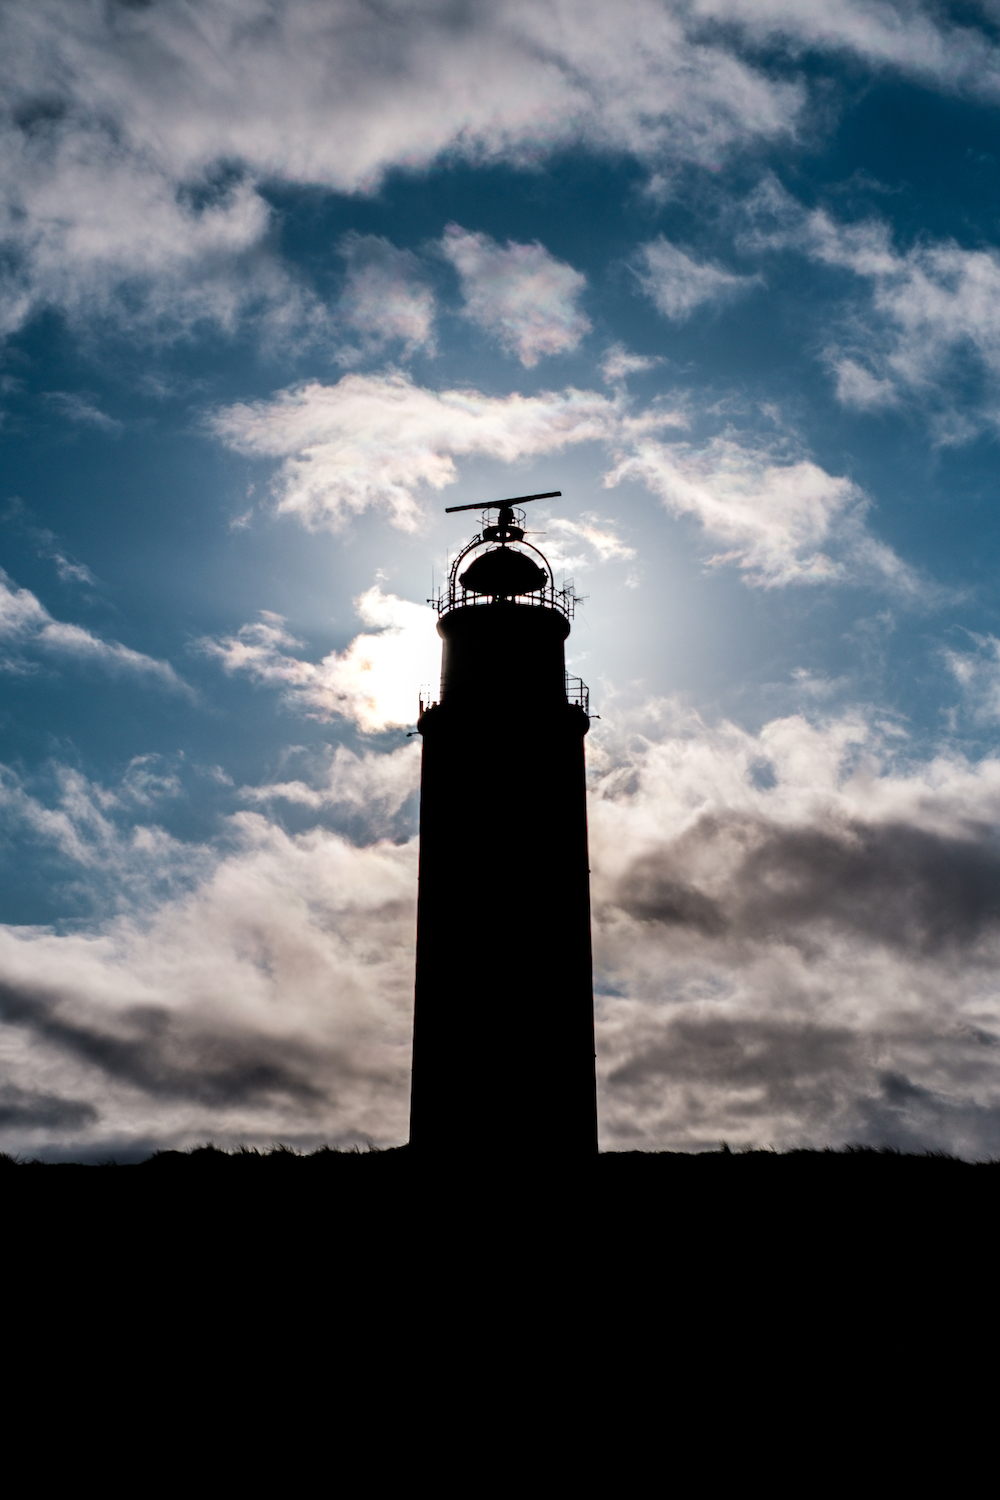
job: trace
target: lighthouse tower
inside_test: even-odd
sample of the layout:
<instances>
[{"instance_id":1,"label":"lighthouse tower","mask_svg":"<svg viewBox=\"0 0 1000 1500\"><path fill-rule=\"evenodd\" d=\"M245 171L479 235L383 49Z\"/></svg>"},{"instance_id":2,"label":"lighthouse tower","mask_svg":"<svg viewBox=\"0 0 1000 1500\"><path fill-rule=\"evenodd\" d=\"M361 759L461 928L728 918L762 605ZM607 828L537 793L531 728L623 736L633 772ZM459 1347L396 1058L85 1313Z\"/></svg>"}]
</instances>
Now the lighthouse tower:
<instances>
[{"instance_id":1,"label":"lighthouse tower","mask_svg":"<svg viewBox=\"0 0 1000 1500\"><path fill-rule=\"evenodd\" d=\"M484 510L482 531L460 554L436 603L444 652L439 702L421 701L418 728L423 738L420 817L420 855L410 1141L421 1155L443 1157L465 1149L495 1154L555 1149L563 1159L596 1153L597 1131L584 739L589 727L587 689L565 671L564 649L575 601L572 588L557 590L548 561L524 539L524 512L515 507L539 495L501 502Z\"/></svg>"}]
</instances>

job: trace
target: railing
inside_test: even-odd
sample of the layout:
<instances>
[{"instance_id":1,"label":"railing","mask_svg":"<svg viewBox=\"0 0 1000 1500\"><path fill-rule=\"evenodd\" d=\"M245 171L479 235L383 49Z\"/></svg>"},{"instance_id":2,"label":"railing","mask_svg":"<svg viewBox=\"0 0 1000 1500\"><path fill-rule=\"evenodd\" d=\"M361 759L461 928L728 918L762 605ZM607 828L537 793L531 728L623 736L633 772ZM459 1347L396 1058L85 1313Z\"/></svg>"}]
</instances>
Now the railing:
<instances>
[{"instance_id":1,"label":"railing","mask_svg":"<svg viewBox=\"0 0 1000 1500\"><path fill-rule=\"evenodd\" d=\"M589 688L580 677L572 675L567 671L565 675L565 687L567 702L581 708L586 715L590 716L589 701Z\"/></svg>"},{"instance_id":2,"label":"railing","mask_svg":"<svg viewBox=\"0 0 1000 1500\"><path fill-rule=\"evenodd\" d=\"M583 597L577 594L572 580L567 580L563 587L558 589L551 583L536 593L517 595L516 604L557 610L569 619L574 619L576 604L583 602ZM473 593L464 589L455 582L449 581L448 585L439 589L436 595L428 599L427 603L441 616L457 608L494 605L494 596Z\"/></svg>"},{"instance_id":3,"label":"railing","mask_svg":"<svg viewBox=\"0 0 1000 1500\"><path fill-rule=\"evenodd\" d=\"M484 546L491 548L498 542L505 546L509 539L518 543L518 550L534 553L543 566L549 581L540 591L516 595L516 603L533 607L554 609L569 619L574 618L576 605L583 602L584 596L577 595L573 579L564 580L563 586L557 589L549 562L536 546L525 541L522 526L506 528L502 533L498 527L484 525L483 532L475 537L464 547L451 564L447 583L427 602L441 616L457 608L493 605L496 601L493 595L471 593L459 583L459 572L466 558ZM489 516L484 511L484 524Z\"/></svg>"},{"instance_id":4,"label":"railing","mask_svg":"<svg viewBox=\"0 0 1000 1500\"><path fill-rule=\"evenodd\" d=\"M577 706L590 717L589 698L589 689L582 679L566 671L564 675L566 700L569 704ZM419 687L418 697L419 709L418 718L430 709L437 706L439 699L432 696L434 690L430 684L424 684Z\"/></svg>"}]
</instances>

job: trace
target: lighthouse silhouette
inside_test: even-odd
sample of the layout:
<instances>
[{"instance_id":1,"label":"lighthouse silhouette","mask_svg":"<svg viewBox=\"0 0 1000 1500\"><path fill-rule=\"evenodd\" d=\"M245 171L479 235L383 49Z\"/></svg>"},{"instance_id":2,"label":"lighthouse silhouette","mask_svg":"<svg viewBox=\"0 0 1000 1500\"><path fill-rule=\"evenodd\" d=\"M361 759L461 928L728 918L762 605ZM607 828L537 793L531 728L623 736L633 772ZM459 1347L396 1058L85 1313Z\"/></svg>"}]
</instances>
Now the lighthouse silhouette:
<instances>
[{"instance_id":1,"label":"lighthouse silhouette","mask_svg":"<svg viewBox=\"0 0 1000 1500\"><path fill-rule=\"evenodd\" d=\"M458 556L436 600L443 654L439 700L421 694L418 730L423 738L420 816L420 849L410 1141L419 1155L440 1157L470 1150L496 1155L557 1149L561 1158L592 1156L598 1149L584 740L589 728L588 689L566 673L564 649L576 600L572 585L557 590L548 560L525 539L523 503L559 496L558 491L494 503L451 507L448 512L483 509L482 531Z\"/></svg>"}]
</instances>

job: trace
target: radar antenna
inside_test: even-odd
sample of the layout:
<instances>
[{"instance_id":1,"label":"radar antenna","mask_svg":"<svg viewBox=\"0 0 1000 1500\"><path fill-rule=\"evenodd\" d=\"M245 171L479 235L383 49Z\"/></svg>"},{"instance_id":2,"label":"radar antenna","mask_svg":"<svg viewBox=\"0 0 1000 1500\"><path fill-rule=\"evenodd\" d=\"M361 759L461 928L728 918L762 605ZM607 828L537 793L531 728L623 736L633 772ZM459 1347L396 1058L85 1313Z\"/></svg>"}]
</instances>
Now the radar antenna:
<instances>
[{"instance_id":1,"label":"radar antenna","mask_svg":"<svg viewBox=\"0 0 1000 1500\"><path fill-rule=\"evenodd\" d=\"M482 536L483 541L498 542L503 545L511 541L522 541L525 534L522 525L515 523L514 506L534 500L561 497L561 490L509 498L496 502L470 504L446 508L446 514L474 510L484 511L483 519L485 523L488 519L485 512L496 507L499 511L495 525L484 525ZM523 515L518 518L521 523L524 519Z\"/></svg>"},{"instance_id":2,"label":"radar antenna","mask_svg":"<svg viewBox=\"0 0 1000 1500\"><path fill-rule=\"evenodd\" d=\"M453 513L472 510L488 509L498 507L502 510L516 504L520 504L539 499L561 497L561 491L554 491L514 497L496 502L475 503L445 508L445 513Z\"/></svg>"}]
</instances>

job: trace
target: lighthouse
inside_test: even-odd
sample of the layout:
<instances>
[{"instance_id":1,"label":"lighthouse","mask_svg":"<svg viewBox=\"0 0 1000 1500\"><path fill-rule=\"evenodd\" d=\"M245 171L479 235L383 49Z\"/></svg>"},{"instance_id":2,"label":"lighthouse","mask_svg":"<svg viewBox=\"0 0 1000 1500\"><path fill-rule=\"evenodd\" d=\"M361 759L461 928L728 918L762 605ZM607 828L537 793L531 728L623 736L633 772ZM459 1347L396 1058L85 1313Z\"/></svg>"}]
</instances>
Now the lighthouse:
<instances>
[{"instance_id":1,"label":"lighthouse","mask_svg":"<svg viewBox=\"0 0 1000 1500\"><path fill-rule=\"evenodd\" d=\"M481 531L459 555L435 604L443 647L441 683L436 701L421 700L418 727L422 740L419 880L410 1141L420 1156L441 1158L470 1150L495 1155L556 1150L562 1159L588 1157L598 1150L584 741L590 725L587 688L565 671L565 648L576 601L572 587L558 589L544 554L525 540L523 503L558 495L554 491L485 506Z\"/></svg>"}]
</instances>

